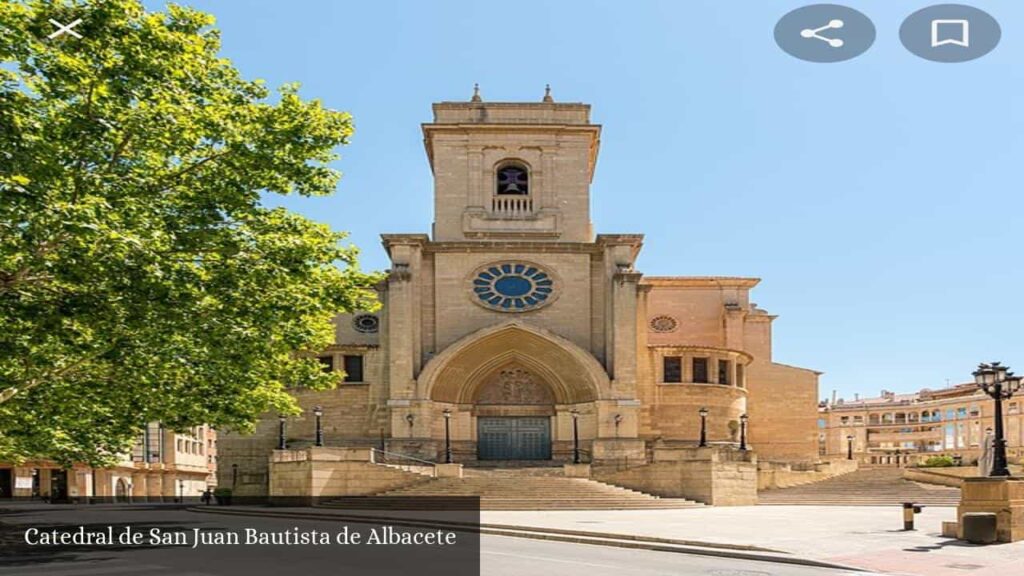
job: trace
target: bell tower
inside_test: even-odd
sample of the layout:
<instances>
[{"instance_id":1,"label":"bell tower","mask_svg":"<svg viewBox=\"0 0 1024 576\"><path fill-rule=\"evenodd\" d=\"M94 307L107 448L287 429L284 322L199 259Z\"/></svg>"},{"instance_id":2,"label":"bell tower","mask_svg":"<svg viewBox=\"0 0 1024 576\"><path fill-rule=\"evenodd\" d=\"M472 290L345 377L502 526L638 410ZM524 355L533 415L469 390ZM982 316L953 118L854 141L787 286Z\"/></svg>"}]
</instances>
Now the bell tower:
<instances>
[{"instance_id":1,"label":"bell tower","mask_svg":"<svg viewBox=\"0 0 1024 576\"><path fill-rule=\"evenodd\" d=\"M434 177L435 221L433 225L433 241L444 242L489 239L537 241L592 242L594 238L590 219L589 190L598 153L601 126L589 123L590 106L582 103L555 103L548 88L542 101L533 103L483 102L477 87L470 102L442 102L433 105L434 121L423 125L424 143Z\"/></svg>"}]
</instances>

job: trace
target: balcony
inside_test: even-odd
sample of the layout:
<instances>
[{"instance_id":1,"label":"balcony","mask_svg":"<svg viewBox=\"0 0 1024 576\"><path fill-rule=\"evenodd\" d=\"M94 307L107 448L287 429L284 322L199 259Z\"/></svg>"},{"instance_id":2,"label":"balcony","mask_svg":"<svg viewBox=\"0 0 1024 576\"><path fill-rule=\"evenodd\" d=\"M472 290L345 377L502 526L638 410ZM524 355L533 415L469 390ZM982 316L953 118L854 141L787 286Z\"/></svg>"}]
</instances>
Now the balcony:
<instances>
[{"instance_id":1,"label":"balcony","mask_svg":"<svg viewBox=\"0 0 1024 576\"><path fill-rule=\"evenodd\" d=\"M889 431L885 433L869 433L868 438L870 442L901 442L927 440L942 440L942 430L935 430L933 431L918 431L907 433L898 433Z\"/></svg>"},{"instance_id":2,"label":"balcony","mask_svg":"<svg viewBox=\"0 0 1024 576\"><path fill-rule=\"evenodd\" d=\"M531 196L527 195L493 195L491 203L491 216L501 218L525 218L533 216L534 211L533 200Z\"/></svg>"}]
</instances>

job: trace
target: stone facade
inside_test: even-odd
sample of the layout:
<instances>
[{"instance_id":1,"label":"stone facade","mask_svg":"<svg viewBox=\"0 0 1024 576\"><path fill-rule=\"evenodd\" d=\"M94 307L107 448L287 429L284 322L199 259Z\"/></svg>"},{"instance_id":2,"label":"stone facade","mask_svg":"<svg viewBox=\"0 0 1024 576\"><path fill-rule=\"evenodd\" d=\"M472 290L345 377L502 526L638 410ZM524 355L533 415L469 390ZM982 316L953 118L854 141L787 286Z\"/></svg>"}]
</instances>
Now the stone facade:
<instances>
[{"instance_id":1,"label":"stone facade","mask_svg":"<svg viewBox=\"0 0 1024 576\"><path fill-rule=\"evenodd\" d=\"M590 189L599 150L601 127L589 121L590 105L553 103L490 103L476 101L435 103L433 122L423 125L424 143L434 178L435 220L431 234L384 234L381 238L393 265L380 288L381 311L337 317L337 344L321 354L326 366L348 372L348 382L329 392L295 391L307 413L286 423L289 447L307 446L315 434L309 408L321 405L327 446L373 447L434 462L443 457L447 423L455 461L571 458L575 429L586 461L648 465L653 449L696 444L701 429L700 408L707 408L707 440L714 446L736 448L740 439L740 415L749 414L748 442L763 460L810 462L816 459L817 372L771 361L771 325L774 318L749 301L758 279L714 277L644 277L634 266L643 242L642 234L594 234L590 218ZM267 494L267 457L277 443L277 418L262 422L253 438L227 434L222 440L221 482L241 495ZM737 475L756 476L756 468L745 464Z\"/></svg>"},{"instance_id":2,"label":"stone facade","mask_svg":"<svg viewBox=\"0 0 1024 576\"><path fill-rule=\"evenodd\" d=\"M144 430L130 453L122 455L116 464L108 468L93 468L83 464L75 464L69 468L64 468L54 462L46 460L29 461L16 464L0 463L0 499L10 497L29 499L35 498L57 502L110 501L174 501L182 498L197 499L206 490L217 484L217 433L209 426L197 426L187 431L177 432L165 429L157 423L152 423Z\"/></svg>"},{"instance_id":3,"label":"stone facade","mask_svg":"<svg viewBox=\"0 0 1024 576\"><path fill-rule=\"evenodd\" d=\"M884 390L879 396L849 399L835 398L819 407L819 450L823 456L831 458L846 456L849 449L848 436L853 436L853 457L864 465L912 464L931 456L944 455L960 457L965 464L975 463L981 453L981 445L987 430L994 428L994 402L972 382L934 390L925 389L915 393L898 394ZM1024 458L1024 398L1015 397L1003 403L1003 418L1008 458L1014 463Z\"/></svg>"}]
</instances>

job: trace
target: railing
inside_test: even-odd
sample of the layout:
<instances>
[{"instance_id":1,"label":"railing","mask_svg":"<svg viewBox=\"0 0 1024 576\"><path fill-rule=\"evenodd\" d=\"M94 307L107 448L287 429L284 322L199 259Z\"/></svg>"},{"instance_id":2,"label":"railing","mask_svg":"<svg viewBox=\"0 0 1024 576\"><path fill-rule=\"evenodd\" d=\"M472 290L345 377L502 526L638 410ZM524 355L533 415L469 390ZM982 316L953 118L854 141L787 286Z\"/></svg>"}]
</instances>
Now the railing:
<instances>
[{"instance_id":1,"label":"railing","mask_svg":"<svg viewBox=\"0 0 1024 576\"><path fill-rule=\"evenodd\" d=\"M430 468L432 471L436 464L435 462L406 455L387 451L376 448L371 448L376 463L386 464L397 467L406 471L415 472L422 471L415 469Z\"/></svg>"},{"instance_id":2,"label":"railing","mask_svg":"<svg viewBox=\"0 0 1024 576\"><path fill-rule=\"evenodd\" d=\"M496 195L492 197L491 211L492 215L508 218L525 217L533 214L533 202L531 197L527 195Z\"/></svg>"}]
</instances>

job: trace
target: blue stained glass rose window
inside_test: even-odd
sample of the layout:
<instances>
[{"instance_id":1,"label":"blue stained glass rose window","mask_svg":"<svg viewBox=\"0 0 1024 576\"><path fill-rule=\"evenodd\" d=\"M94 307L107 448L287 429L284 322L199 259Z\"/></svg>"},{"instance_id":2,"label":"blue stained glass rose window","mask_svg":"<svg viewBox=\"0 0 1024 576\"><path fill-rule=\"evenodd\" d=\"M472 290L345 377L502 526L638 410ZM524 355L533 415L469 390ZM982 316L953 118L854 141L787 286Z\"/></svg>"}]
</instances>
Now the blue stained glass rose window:
<instances>
[{"instance_id":1,"label":"blue stained glass rose window","mask_svg":"<svg viewBox=\"0 0 1024 576\"><path fill-rule=\"evenodd\" d=\"M549 302L554 292L554 282L551 276L536 266L515 262L489 265L478 272L472 282L474 294L480 304L499 311L516 312L532 309Z\"/></svg>"}]
</instances>

